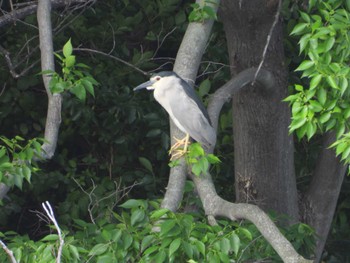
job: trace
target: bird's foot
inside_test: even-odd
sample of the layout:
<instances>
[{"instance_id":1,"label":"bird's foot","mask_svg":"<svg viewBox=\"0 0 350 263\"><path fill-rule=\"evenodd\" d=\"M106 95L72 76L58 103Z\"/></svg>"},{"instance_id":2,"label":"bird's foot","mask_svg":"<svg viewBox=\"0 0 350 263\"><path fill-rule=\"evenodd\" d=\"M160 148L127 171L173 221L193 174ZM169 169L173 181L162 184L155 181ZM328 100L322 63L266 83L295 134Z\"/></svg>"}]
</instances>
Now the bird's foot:
<instances>
[{"instance_id":1,"label":"bird's foot","mask_svg":"<svg viewBox=\"0 0 350 263\"><path fill-rule=\"evenodd\" d=\"M188 151L187 150L190 143L189 139L189 135L188 134L182 139L178 139L174 137L174 138L176 141L169 151L169 155L171 155L170 161L175 160L180 158L185 155Z\"/></svg>"}]
</instances>

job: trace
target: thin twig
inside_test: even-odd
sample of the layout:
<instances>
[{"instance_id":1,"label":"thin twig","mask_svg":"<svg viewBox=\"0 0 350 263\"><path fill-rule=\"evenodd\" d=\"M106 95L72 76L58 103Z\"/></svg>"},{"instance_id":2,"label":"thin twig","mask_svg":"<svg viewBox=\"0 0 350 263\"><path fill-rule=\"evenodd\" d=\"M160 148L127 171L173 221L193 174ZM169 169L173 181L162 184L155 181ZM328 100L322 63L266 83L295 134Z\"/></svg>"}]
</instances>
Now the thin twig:
<instances>
[{"instance_id":1,"label":"thin twig","mask_svg":"<svg viewBox=\"0 0 350 263\"><path fill-rule=\"evenodd\" d=\"M278 5L277 12L276 10L275 18L271 27L269 33L267 37L266 44L263 51L262 58L261 62L260 63L254 76L254 81L253 79L252 85L254 85L257 77L263 64L264 63L267 51L272 35L274 29L279 19L280 11L281 13L282 0L279 0Z\"/></svg>"},{"instance_id":2,"label":"thin twig","mask_svg":"<svg viewBox=\"0 0 350 263\"><path fill-rule=\"evenodd\" d=\"M144 71L132 64L126 61L114 56L101 51L96 50L87 48L75 48L72 50L76 51L80 51L93 53L105 56L115 60L124 64L134 69L144 75L146 76L150 75L148 73Z\"/></svg>"},{"instance_id":3,"label":"thin twig","mask_svg":"<svg viewBox=\"0 0 350 263\"><path fill-rule=\"evenodd\" d=\"M17 262L12 251L7 247L5 243L3 243L0 239L0 244L4 250L8 255L10 258L12 263L17 263Z\"/></svg>"},{"instance_id":4,"label":"thin twig","mask_svg":"<svg viewBox=\"0 0 350 263\"><path fill-rule=\"evenodd\" d=\"M42 207L43 207L47 215L54 224L56 229L58 233L59 239L59 246L57 254L56 262L59 263L61 262L62 251L64 243L64 241L61 230L56 220L51 206L49 202L47 201L42 203Z\"/></svg>"}]
</instances>

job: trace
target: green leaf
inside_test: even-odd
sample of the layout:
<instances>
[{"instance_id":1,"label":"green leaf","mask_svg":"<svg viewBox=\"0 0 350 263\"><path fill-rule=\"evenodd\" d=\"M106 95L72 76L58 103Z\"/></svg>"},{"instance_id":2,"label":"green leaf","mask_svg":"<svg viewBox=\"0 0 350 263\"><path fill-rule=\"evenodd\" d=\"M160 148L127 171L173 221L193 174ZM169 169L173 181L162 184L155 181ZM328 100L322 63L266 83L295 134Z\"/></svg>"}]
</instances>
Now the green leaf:
<instances>
[{"instance_id":1,"label":"green leaf","mask_svg":"<svg viewBox=\"0 0 350 263\"><path fill-rule=\"evenodd\" d=\"M317 95L318 101L319 101L321 105L325 105L327 98L327 94L326 90L322 87L323 88L319 88L317 91Z\"/></svg>"},{"instance_id":2,"label":"green leaf","mask_svg":"<svg viewBox=\"0 0 350 263\"><path fill-rule=\"evenodd\" d=\"M198 89L199 96L202 98L204 96L208 94L211 86L211 81L210 83L209 79L205 79L200 85Z\"/></svg>"},{"instance_id":3,"label":"green leaf","mask_svg":"<svg viewBox=\"0 0 350 263\"><path fill-rule=\"evenodd\" d=\"M335 89L339 90L339 88L334 77L330 75L326 77L327 82L330 86L331 87Z\"/></svg>"},{"instance_id":4,"label":"green leaf","mask_svg":"<svg viewBox=\"0 0 350 263\"><path fill-rule=\"evenodd\" d=\"M310 18L308 14L304 12L300 12L301 17L305 22L310 23L311 22Z\"/></svg>"},{"instance_id":5,"label":"green leaf","mask_svg":"<svg viewBox=\"0 0 350 263\"><path fill-rule=\"evenodd\" d=\"M230 243L231 241L231 246L235 255L237 255L239 251L240 245L240 239L234 232L231 236Z\"/></svg>"},{"instance_id":6,"label":"green leaf","mask_svg":"<svg viewBox=\"0 0 350 263\"><path fill-rule=\"evenodd\" d=\"M293 119L293 120L289 127L290 128L290 132L292 132L297 129L304 125L306 123L307 119L305 118L300 118L296 119Z\"/></svg>"},{"instance_id":7,"label":"green leaf","mask_svg":"<svg viewBox=\"0 0 350 263\"><path fill-rule=\"evenodd\" d=\"M140 157L138 158L140 163L150 172L153 174L153 170L151 162L146 158L144 157Z\"/></svg>"},{"instance_id":8,"label":"green leaf","mask_svg":"<svg viewBox=\"0 0 350 263\"><path fill-rule=\"evenodd\" d=\"M193 258L193 249L191 245L187 242L186 241L182 241L182 247L185 252L185 253L188 257L189 258Z\"/></svg>"},{"instance_id":9,"label":"green leaf","mask_svg":"<svg viewBox=\"0 0 350 263\"><path fill-rule=\"evenodd\" d=\"M95 97L93 84L87 79L85 78L86 79L82 79L81 81L87 91L94 97Z\"/></svg>"},{"instance_id":10,"label":"green leaf","mask_svg":"<svg viewBox=\"0 0 350 263\"><path fill-rule=\"evenodd\" d=\"M191 169L192 173L197 176L200 176L201 172L202 174L202 169L200 164L198 163L193 163Z\"/></svg>"},{"instance_id":11,"label":"green leaf","mask_svg":"<svg viewBox=\"0 0 350 263\"><path fill-rule=\"evenodd\" d=\"M315 76L311 79L310 84L310 89L312 89L316 88L322 79L322 75L320 74Z\"/></svg>"},{"instance_id":12,"label":"green leaf","mask_svg":"<svg viewBox=\"0 0 350 263\"><path fill-rule=\"evenodd\" d=\"M297 71L303 71L312 67L313 65L314 67L315 62L310 60L306 60L302 62L297 69L294 70Z\"/></svg>"},{"instance_id":13,"label":"green leaf","mask_svg":"<svg viewBox=\"0 0 350 263\"><path fill-rule=\"evenodd\" d=\"M64 46L63 49L63 54L65 58L67 58L72 55L73 48L71 43L71 39L70 38Z\"/></svg>"},{"instance_id":14,"label":"green leaf","mask_svg":"<svg viewBox=\"0 0 350 263\"><path fill-rule=\"evenodd\" d=\"M209 163L207 159L208 158L202 157L204 158L200 158L198 162L199 165L202 172L203 173L205 174L205 172L206 174L209 168Z\"/></svg>"},{"instance_id":15,"label":"green leaf","mask_svg":"<svg viewBox=\"0 0 350 263\"><path fill-rule=\"evenodd\" d=\"M21 169L17 169L16 174L13 175L14 182L14 186L15 185L20 189L22 190L23 181L23 177L22 174ZM20 173L19 175L18 173L19 171Z\"/></svg>"},{"instance_id":16,"label":"green leaf","mask_svg":"<svg viewBox=\"0 0 350 263\"><path fill-rule=\"evenodd\" d=\"M143 207L142 205L142 201L134 199L130 199L128 200L124 203L118 206L120 206L120 207L128 209L140 207L140 206Z\"/></svg>"},{"instance_id":17,"label":"green leaf","mask_svg":"<svg viewBox=\"0 0 350 263\"><path fill-rule=\"evenodd\" d=\"M162 209L156 210L153 212L152 213L150 217L152 219L156 219L156 220L160 218L164 215L168 213L171 210L164 208Z\"/></svg>"},{"instance_id":18,"label":"green leaf","mask_svg":"<svg viewBox=\"0 0 350 263\"><path fill-rule=\"evenodd\" d=\"M133 239L131 235L132 234L127 233L129 232L124 232L123 235L123 246L124 250L126 250L131 246Z\"/></svg>"},{"instance_id":19,"label":"green leaf","mask_svg":"<svg viewBox=\"0 0 350 263\"><path fill-rule=\"evenodd\" d=\"M216 164L221 162L219 158L213 154L208 154L207 156L207 160L208 160L210 164Z\"/></svg>"},{"instance_id":20,"label":"green leaf","mask_svg":"<svg viewBox=\"0 0 350 263\"><path fill-rule=\"evenodd\" d=\"M342 135L344 134L346 127L344 122L343 122L337 127L336 132L336 137L338 140L341 136Z\"/></svg>"},{"instance_id":21,"label":"green leaf","mask_svg":"<svg viewBox=\"0 0 350 263\"><path fill-rule=\"evenodd\" d=\"M330 119L326 126L326 131L328 131L332 129L336 124L336 119Z\"/></svg>"},{"instance_id":22,"label":"green leaf","mask_svg":"<svg viewBox=\"0 0 350 263\"><path fill-rule=\"evenodd\" d=\"M31 175L31 169L29 167L25 166L23 166L23 175L26 180L30 183Z\"/></svg>"},{"instance_id":23,"label":"green leaf","mask_svg":"<svg viewBox=\"0 0 350 263\"><path fill-rule=\"evenodd\" d=\"M60 81L61 82L54 81L54 79L52 79L52 82L51 80L49 87L50 85L50 89L52 93L61 93L65 90L66 86L65 83Z\"/></svg>"},{"instance_id":24,"label":"green leaf","mask_svg":"<svg viewBox=\"0 0 350 263\"><path fill-rule=\"evenodd\" d=\"M59 238L60 237L56 234L50 234L41 239L41 241L57 241Z\"/></svg>"},{"instance_id":25,"label":"green leaf","mask_svg":"<svg viewBox=\"0 0 350 263\"><path fill-rule=\"evenodd\" d=\"M70 92L74 94L76 97L82 101L85 101L86 97L86 91L83 85L81 84L77 84L73 86L70 90Z\"/></svg>"},{"instance_id":26,"label":"green leaf","mask_svg":"<svg viewBox=\"0 0 350 263\"><path fill-rule=\"evenodd\" d=\"M95 256L100 255L107 251L108 247L108 244L105 244L101 243L96 245L90 250L90 251L88 255L89 256Z\"/></svg>"},{"instance_id":27,"label":"green leaf","mask_svg":"<svg viewBox=\"0 0 350 263\"><path fill-rule=\"evenodd\" d=\"M302 31L303 31L310 25L307 23L300 23L296 25L290 34L291 35L298 35L302 33Z\"/></svg>"},{"instance_id":28,"label":"green leaf","mask_svg":"<svg viewBox=\"0 0 350 263\"><path fill-rule=\"evenodd\" d=\"M161 233L162 235L166 235L176 224L176 221L172 219L167 219L169 220L165 220L161 225Z\"/></svg>"},{"instance_id":29,"label":"green leaf","mask_svg":"<svg viewBox=\"0 0 350 263\"><path fill-rule=\"evenodd\" d=\"M150 247L145 250L143 254L145 255L149 255L153 253L155 251L159 250L159 247L155 245L155 246Z\"/></svg>"},{"instance_id":30,"label":"green leaf","mask_svg":"<svg viewBox=\"0 0 350 263\"><path fill-rule=\"evenodd\" d=\"M69 250L73 256L74 259L80 259L79 251L78 251L77 247L70 244L68 246Z\"/></svg>"},{"instance_id":31,"label":"green leaf","mask_svg":"<svg viewBox=\"0 0 350 263\"><path fill-rule=\"evenodd\" d=\"M102 255L97 258L97 262L95 263L114 263L116 262L116 258L115 257L112 253L107 253L109 254Z\"/></svg>"},{"instance_id":32,"label":"green leaf","mask_svg":"<svg viewBox=\"0 0 350 263\"><path fill-rule=\"evenodd\" d=\"M200 253L204 256L205 256L205 244L202 242L198 240L196 240L195 243L195 245Z\"/></svg>"},{"instance_id":33,"label":"green leaf","mask_svg":"<svg viewBox=\"0 0 350 263\"><path fill-rule=\"evenodd\" d=\"M343 153L345 149L349 146L347 142L340 142L336 147L336 156L338 156L342 153Z\"/></svg>"},{"instance_id":34,"label":"green leaf","mask_svg":"<svg viewBox=\"0 0 350 263\"><path fill-rule=\"evenodd\" d=\"M141 245L141 251L143 251L151 244L154 239L154 236L152 235L147 235L149 236L145 236L142 240Z\"/></svg>"},{"instance_id":35,"label":"green leaf","mask_svg":"<svg viewBox=\"0 0 350 263\"><path fill-rule=\"evenodd\" d=\"M207 14L208 18L215 20L217 20L217 16L214 8L210 6L204 6L203 8L203 12Z\"/></svg>"},{"instance_id":36,"label":"green leaf","mask_svg":"<svg viewBox=\"0 0 350 263\"><path fill-rule=\"evenodd\" d=\"M315 123L313 122L308 122L306 125L306 134L309 141L316 132L317 130L317 127Z\"/></svg>"},{"instance_id":37,"label":"green leaf","mask_svg":"<svg viewBox=\"0 0 350 263\"><path fill-rule=\"evenodd\" d=\"M223 253L228 254L229 254L230 248L231 248L229 239L225 238L222 238L220 241L220 248Z\"/></svg>"},{"instance_id":38,"label":"green leaf","mask_svg":"<svg viewBox=\"0 0 350 263\"><path fill-rule=\"evenodd\" d=\"M151 262L159 263L163 263L165 261L166 257L166 252L163 250L162 250L158 252L154 259L156 260L154 261Z\"/></svg>"},{"instance_id":39,"label":"green leaf","mask_svg":"<svg viewBox=\"0 0 350 263\"><path fill-rule=\"evenodd\" d=\"M176 239L172 241L169 247L169 258L178 250L181 244L181 238L176 238Z\"/></svg>"},{"instance_id":40,"label":"green leaf","mask_svg":"<svg viewBox=\"0 0 350 263\"><path fill-rule=\"evenodd\" d=\"M74 66L76 59L74 55L69 55L71 56L66 57L65 62L65 66L68 68L70 68Z\"/></svg>"},{"instance_id":41,"label":"green leaf","mask_svg":"<svg viewBox=\"0 0 350 263\"><path fill-rule=\"evenodd\" d=\"M331 117L331 113L329 112L327 112L323 114L319 117L319 122L322 124L327 122L330 118Z\"/></svg>"},{"instance_id":42,"label":"green leaf","mask_svg":"<svg viewBox=\"0 0 350 263\"><path fill-rule=\"evenodd\" d=\"M308 43L309 43L311 35L310 33L308 34L306 34L301 37L298 43L299 43L300 49L300 53L306 48Z\"/></svg>"},{"instance_id":43,"label":"green leaf","mask_svg":"<svg viewBox=\"0 0 350 263\"><path fill-rule=\"evenodd\" d=\"M348 144L348 148L343 151L342 155L341 160L344 160L348 158L350 154L350 148Z\"/></svg>"},{"instance_id":44,"label":"green leaf","mask_svg":"<svg viewBox=\"0 0 350 263\"><path fill-rule=\"evenodd\" d=\"M136 222L139 222L143 220L145 216L145 213L143 209L138 209L132 212L130 221L131 225L135 225Z\"/></svg>"},{"instance_id":45,"label":"green leaf","mask_svg":"<svg viewBox=\"0 0 350 263\"><path fill-rule=\"evenodd\" d=\"M240 227L242 228L239 228L239 232L243 234L248 240L252 240L253 236L252 238L252 234L248 229L244 228Z\"/></svg>"},{"instance_id":46,"label":"green leaf","mask_svg":"<svg viewBox=\"0 0 350 263\"><path fill-rule=\"evenodd\" d=\"M323 110L323 106L317 101L313 100L309 100L310 106L309 108L314 112L319 112Z\"/></svg>"},{"instance_id":47,"label":"green leaf","mask_svg":"<svg viewBox=\"0 0 350 263\"><path fill-rule=\"evenodd\" d=\"M346 77L342 77L341 79L340 77L340 84L341 96L343 96L343 95L348 88L348 81Z\"/></svg>"},{"instance_id":48,"label":"green leaf","mask_svg":"<svg viewBox=\"0 0 350 263\"><path fill-rule=\"evenodd\" d=\"M344 110L343 115L345 119L348 119L350 116L350 108L348 108Z\"/></svg>"}]
</instances>

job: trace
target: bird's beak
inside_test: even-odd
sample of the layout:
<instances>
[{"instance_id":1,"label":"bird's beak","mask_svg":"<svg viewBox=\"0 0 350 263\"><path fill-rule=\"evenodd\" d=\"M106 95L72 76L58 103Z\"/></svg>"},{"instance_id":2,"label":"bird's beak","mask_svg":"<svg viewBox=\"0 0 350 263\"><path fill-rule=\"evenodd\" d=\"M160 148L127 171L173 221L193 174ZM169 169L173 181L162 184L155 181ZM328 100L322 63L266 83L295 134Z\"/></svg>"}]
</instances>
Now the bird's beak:
<instances>
[{"instance_id":1,"label":"bird's beak","mask_svg":"<svg viewBox=\"0 0 350 263\"><path fill-rule=\"evenodd\" d=\"M140 90L145 88L149 90L153 89L152 84L153 86L154 82L150 80L146 82L139 85L133 89L135 91Z\"/></svg>"}]
</instances>

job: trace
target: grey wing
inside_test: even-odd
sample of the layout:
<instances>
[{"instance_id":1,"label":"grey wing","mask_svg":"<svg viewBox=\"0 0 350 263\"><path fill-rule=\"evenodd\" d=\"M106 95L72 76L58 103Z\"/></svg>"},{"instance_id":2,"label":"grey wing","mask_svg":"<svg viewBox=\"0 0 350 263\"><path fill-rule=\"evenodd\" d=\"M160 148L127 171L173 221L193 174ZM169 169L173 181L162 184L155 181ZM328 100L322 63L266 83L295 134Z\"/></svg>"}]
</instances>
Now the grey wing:
<instances>
[{"instance_id":1,"label":"grey wing","mask_svg":"<svg viewBox=\"0 0 350 263\"><path fill-rule=\"evenodd\" d=\"M169 100L170 106L173 110L172 112L174 116L180 123L193 139L202 144L206 146L210 146L215 144L216 140L216 133L210 123L205 107L199 107L197 102L192 99L187 93L179 92L173 95L179 99L173 99Z\"/></svg>"}]
</instances>

